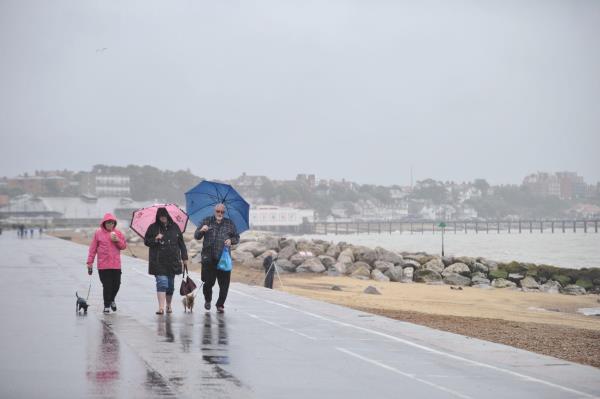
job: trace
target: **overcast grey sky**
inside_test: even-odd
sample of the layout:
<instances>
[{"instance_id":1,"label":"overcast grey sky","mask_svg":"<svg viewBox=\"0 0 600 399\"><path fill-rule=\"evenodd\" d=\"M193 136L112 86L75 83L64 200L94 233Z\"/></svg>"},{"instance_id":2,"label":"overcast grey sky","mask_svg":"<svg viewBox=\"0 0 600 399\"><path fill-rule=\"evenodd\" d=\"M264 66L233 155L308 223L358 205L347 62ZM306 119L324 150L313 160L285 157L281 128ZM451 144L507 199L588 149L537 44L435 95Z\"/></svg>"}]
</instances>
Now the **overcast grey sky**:
<instances>
[{"instance_id":1,"label":"overcast grey sky","mask_svg":"<svg viewBox=\"0 0 600 399\"><path fill-rule=\"evenodd\" d=\"M63 169L86 170L95 164L147 164L170 169L190 168L194 173L211 178L235 177L243 172L291 179L298 173L314 173L323 178L344 178L363 183L408 184L411 164L416 178L464 181L484 176L492 183L518 183L526 174L540 170L575 170L591 182L600 181L600 1L541 1L261 0L124 1L0 0L0 174L9 176L37 169Z\"/></svg>"}]
</instances>

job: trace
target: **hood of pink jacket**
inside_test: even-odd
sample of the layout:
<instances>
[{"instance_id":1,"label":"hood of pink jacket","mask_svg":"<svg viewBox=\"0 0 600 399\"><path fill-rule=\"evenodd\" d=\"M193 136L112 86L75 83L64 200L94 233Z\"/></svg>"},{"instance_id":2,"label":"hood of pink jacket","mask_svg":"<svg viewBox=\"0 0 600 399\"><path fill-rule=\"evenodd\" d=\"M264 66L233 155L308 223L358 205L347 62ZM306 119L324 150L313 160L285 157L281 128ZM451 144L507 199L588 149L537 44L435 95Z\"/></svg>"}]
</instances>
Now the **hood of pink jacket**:
<instances>
[{"instance_id":1,"label":"hood of pink jacket","mask_svg":"<svg viewBox=\"0 0 600 399\"><path fill-rule=\"evenodd\" d=\"M100 226L103 230L107 231L105 227L105 222L109 221L110 220L115 222L115 229L117 225L117 220L115 216L114 215L110 213L106 213L103 218L100 224Z\"/></svg>"}]
</instances>

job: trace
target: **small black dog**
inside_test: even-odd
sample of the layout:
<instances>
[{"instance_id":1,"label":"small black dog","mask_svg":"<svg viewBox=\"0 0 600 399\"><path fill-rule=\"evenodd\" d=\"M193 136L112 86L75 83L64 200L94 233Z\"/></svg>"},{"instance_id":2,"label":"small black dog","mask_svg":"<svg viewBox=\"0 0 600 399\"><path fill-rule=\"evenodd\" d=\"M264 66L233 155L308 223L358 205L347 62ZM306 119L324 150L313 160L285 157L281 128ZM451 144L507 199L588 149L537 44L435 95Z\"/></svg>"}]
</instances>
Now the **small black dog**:
<instances>
[{"instance_id":1,"label":"small black dog","mask_svg":"<svg viewBox=\"0 0 600 399\"><path fill-rule=\"evenodd\" d=\"M76 313L80 313L80 310L83 309L85 315L87 313L88 307L89 306L87 302L87 300L82 297L79 297L77 291L76 293L76 299L77 297L76 304Z\"/></svg>"}]
</instances>

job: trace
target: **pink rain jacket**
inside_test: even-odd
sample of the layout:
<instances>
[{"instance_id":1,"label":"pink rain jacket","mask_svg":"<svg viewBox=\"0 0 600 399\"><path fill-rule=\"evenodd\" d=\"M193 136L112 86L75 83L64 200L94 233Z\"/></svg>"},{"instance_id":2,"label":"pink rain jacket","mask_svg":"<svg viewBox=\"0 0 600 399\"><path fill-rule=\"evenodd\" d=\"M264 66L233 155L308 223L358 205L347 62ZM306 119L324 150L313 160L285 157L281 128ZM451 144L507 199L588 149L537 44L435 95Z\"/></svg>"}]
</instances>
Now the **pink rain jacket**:
<instances>
[{"instance_id":1,"label":"pink rain jacket","mask_svg":"<svg viewBox=\"0 0 600 399\"><path fill-rule=\"evenodd\" d=\"M89 248L87 264L93 264L96 253L98 257L97 266L98 270L109 269L121 269L120 251L126 249L126 243L124 235L122 232L116 229L116 224L113 230L117 235L118 239L118 242L113 242L110 237L110 232L105 228L104 223L109 220L112 220L116 222L115 216L106 212L100 226L95 233Z\"/></svg>"}]
</instances>

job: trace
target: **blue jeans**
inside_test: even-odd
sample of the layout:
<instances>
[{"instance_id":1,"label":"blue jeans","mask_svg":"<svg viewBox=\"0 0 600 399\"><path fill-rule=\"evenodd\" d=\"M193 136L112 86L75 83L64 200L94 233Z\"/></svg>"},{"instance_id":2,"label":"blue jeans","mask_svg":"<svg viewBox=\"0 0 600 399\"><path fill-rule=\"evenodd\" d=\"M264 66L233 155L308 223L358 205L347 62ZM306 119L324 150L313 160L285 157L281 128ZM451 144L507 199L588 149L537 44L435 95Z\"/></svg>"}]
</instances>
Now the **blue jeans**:
<instances>
[{"instance_id":1,"label":"blue jeans","mask_svg":"<svg viewBox=\"0 0 600 399\"><path fill-rule=\"evenodd\" d=\"M163 275L157 275L155 276L156 282L156 288L157 292L165 292L167 296L168 295L173 295L174 291L174 280L175 276L173 275L169 276Z\"/></svg>"}]
</instances>

